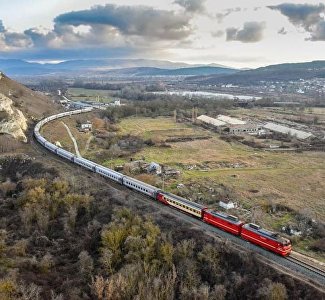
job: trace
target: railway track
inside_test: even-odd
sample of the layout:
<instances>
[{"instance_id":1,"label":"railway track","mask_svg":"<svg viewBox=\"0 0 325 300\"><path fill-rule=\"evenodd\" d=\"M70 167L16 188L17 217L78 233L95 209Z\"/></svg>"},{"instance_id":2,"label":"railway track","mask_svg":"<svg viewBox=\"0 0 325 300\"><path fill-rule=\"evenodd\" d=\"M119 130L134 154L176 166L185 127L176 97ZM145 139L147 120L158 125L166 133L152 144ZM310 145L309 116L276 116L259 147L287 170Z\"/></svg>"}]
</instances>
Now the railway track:
<instances>
[{"instance_id":1,"label":"railway track","mask_svg":"<svg viewBox=\"0 0 325 300\"><path fill-rule=\"evenodd\" d=\"M104 182L108 186L124 192L128 190L130 195L129 199L137 202L141 201L144 205L157 207L158 211L162 211L166 214L171 215L177 219L187 223L194 227L215 238L230 242L234 248L240 249L242 251L250 251L256 254L259 259L271 267L280 269L285 273L292 275L297 278L304 280L318 288L324 291L325 281L325 271L294 257L281 257L275 254L228 233L205 223L198 219L196 219L177 210L173 209L153 200L146 196L122 186L115 182L102 177L97 174L90 172L94 180ZM77 165L73 165L69 162L62 159L46 149L42 146L31 135L31 146L37 153L43 156L45 155L55 161L74 168L76 167L85 171L85 169Z\"/></svg>"},{"instance_id":2,"label":"railway track","mask_svg":"<svg viewBox=\"0 0 325 300\"><path fill-rule=\"evenodd\" d=\"M325 278L325 271L320 268L318 268L315 266L311 264L292 256L290 256L286 258L286 259L300 266L301 266L306 269L320 276Z\"/></svg>"}]
</instances>

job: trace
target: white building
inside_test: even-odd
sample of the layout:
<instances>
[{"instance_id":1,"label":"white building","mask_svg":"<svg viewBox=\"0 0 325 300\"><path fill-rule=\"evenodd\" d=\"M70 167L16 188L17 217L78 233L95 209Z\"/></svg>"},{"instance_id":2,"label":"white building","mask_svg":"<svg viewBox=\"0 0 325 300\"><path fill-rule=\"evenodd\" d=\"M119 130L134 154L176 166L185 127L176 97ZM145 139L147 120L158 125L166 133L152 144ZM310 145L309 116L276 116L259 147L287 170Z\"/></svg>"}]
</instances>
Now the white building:
<instances>
[{"instance_id":1,"label":"white building","mask_svg":"<svg viewBox=\"0 0 325 300\"><path fill-rule=\"evenodd\" d=\"M264 128L274 132L282 133L283 134L287 134L295 137L302 140L312 137L313 135L312 133L306 132L299 130L293 129L289 127L274 123L270 122L263 126Z\"/></svg>"},{"instance_id":2,"label":"white building","mask_svg":"<svg viewBox=\"0 0 325 300\"><path fill-rule=\"evenodd\" d=\"M121 106L120 99L116 100L114 102L114 106Z\"/></svg>"},{"instance_id":3,"label":"white building","mask_svg":"<svg viewBox=\"0 0 325 300\"><path fill-rule=\"evenodd\" d=\"M246 123L248 124L234 125L229 125L229 132L232 134L238 135L243 134L258 135L260 130L262 130L262 126L254 123Z\"/></svg>"},{"instance_id":4,"label":"white building","mask_svg":"<svg viewBox=\"0 0 325 300\"><path fill-rule=\"evenodd\" d=\"M84 123L81 123L79 129L80 127L80 131L86 132L87 131L91 131L92 129L92 123L89 121L88 121Z\"/></svg>"},{"instance_id":5,"label":"white building","mask_svg":"<svg viewBox=\"0 0 325 300\"><path fill-rule=\"evenodd\" d=\"M223 126L227 124L224 122L213 118L205 115L201 115L196 119L202 121L203 123L210 124L216 127Z\"/></svg>"},{"instance_id":6,"label":"white building","mask_svg":"<svg viewBox=\"0 0 325 300\"><path fill-rule=\"evenodd\" d=\"M224 122L231 125L242 125L246 124L246 121L241 120L236 118L233 118L228 116L222 115L218 115L217 119L220 121Z\"/></svg>"},{"instance_id":7,"label":"white building","mask_svg":"<svg viewBox=\"0 0 325 300\"><path fill-rule=\"evenodd\" d=\"M219 202L219 206L223 208L228 210L229 209L235 208L235 203L229 200L220 200Z\"/></svg>"}]
</instances>

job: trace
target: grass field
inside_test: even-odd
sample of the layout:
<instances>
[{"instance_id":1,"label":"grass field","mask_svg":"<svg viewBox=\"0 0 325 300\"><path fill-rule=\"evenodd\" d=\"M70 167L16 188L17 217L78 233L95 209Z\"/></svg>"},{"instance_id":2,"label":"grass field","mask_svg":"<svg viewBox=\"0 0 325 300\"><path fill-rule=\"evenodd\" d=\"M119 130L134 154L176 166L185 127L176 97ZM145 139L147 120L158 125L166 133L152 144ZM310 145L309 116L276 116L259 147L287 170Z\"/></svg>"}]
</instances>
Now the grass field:
<instances>
[{"instance_id":1,"label":"grass field","mask_svg":"<svg viewBox=\"0 0 325 300\"><path fill-rule=\"evenodd\" d=\"M176 181L183 184L198 183L206 186L215 182L226 186L233 190L240 201L250 206L261 204L268 200L285 205L295 210L300 211L307 208L315 218L325 221L325 153L321 152L287 153L279 153L257 150L241 144L234 143L230 144L220 139L218 135L196 126L173 122L172 118L161 117L156 119L148 118L130 118L122 120L119 126L121 135L130 134L144 138L162 141L168 138L181 136L185 137L206 136L210 139L170 143L171 147L167 148L155 146L144 148L137 153L132 155L135 159L145 157L146 161L150 162L154 161L181 170L181 175ZM45 137L53 141L60 141L63 147L74 152L73 145L61 121L55 121L43 129ZM97 154L85 151L85 146L91 134L87 133L80 133L76 128L76 122L74 118L65 118L64 122L68 125L78 143L81 154L92 158ZM129 161L130 157L125 157L111 160L107 159L102 162L110 166L119 165ZM175 180L166 181L167 190L175 186ZM197 166L190 170L189 166ZM240 167L226 167L237 165Z\"/></svg>"},{"instance_id":2,"label":"grass field","mask_svg":"<svg viewBox=\"0 0 325 300\"><path fill-rule=\"evenodd\" d=\"M112 91L106 90L96 90L80 88L70 88L68 89L68 93L70 96L71 100L77 101L82 100L96 101L99 99L100 102L111 102L113 101L113 97L111 95Z\"/></svg>"},{"instance_id":3,"label":"grass field","mask_svg":"<svg viewBox=\"0 0 325 300\"><path fill-rule=\"evenodd\" d=\"M53 121L49 124L45 125L42 129L42 133L44 137L53 143L60 142L63 148L73 153L75 153L74 145L66 129L62 123L62 121L68 126L72 134L76 140L78 145L79 150L81 155L86 155L86 150L85 150L87 142L93 135L90 133L79 132L77 128L76 117L71 118L65 118Z\"/></svg>"},{"instance_id":4,"label":"grass field","mask_svg":"<svg viewBox=\"0 0 325 300\"><path fill-rule=\"evenodd\" d=\"M267 200L271 200L276 203L280 203L298 211L308 208L316 218L325 221L325 153L321 152L289 153L277 153L258 150L236 143L228 143L220 139L218 135L197 127L173 122L172 118L159 118L155 119L145 118L130 118L122 121L119 126L123 134L128 133L146 138L152 138L162 140L168 137L181 135L186 136L212 136L207 140L199 140L184 142L170 143L171 148L147 147L137 153L136 157L145 157L148 162L153 161L171 166L180 169L182 174L178 181L184 184L194 182L203 184L214 181L229 187L233 190L242 202L254 205L263 203ZM221 162L225 162L229 164L240 164L239 168L228 168L212 167ZM203 165L209 166L205 169L197 168L188 171L187 165ZM122 162L120 158L116 163L120 164ZM169 184L176 184L172 180Z\"/></svg>"},{"instance_id":5,"label":"grass field","mask_svg":"<svg viewBox=\"0 0 325 300\"><path fill-rule=\"evenodd\" d=\"M254 118L268 120L272 119L277 120L286 119L292 121L301 121L299 120L313 122L314 117L318 117L318 123L325 123L325 108L306 108L302 111L298 110L293 110L292 108L276 107L271 108L264 108L244 109L240 109L232 110L230 113L235 116L240 117Z\"/></svg>"}]
</instances>

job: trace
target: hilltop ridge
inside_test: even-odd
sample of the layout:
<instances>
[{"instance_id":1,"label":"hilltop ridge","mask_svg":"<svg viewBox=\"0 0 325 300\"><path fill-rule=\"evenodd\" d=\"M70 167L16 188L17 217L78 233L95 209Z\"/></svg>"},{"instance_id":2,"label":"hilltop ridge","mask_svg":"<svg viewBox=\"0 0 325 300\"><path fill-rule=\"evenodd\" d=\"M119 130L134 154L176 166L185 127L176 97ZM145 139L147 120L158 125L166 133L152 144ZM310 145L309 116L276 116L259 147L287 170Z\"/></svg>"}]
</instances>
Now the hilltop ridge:
<instances>
[{"instance_id":1,"label":"hilltop ridge","mask_svg":"<svg viewBox=\"0 0 325 300\"><path fill-rule=\"evenodd\" d=\"M4 135L5 139L7 134L20 141L27 142L26 132L30 123L34 120L39 119L46 115L50 114L58 109L55 103L54 103L43 94L33 91L11 79L1 72L0 73L0 134Z\"/></svg>"}]
</instances>

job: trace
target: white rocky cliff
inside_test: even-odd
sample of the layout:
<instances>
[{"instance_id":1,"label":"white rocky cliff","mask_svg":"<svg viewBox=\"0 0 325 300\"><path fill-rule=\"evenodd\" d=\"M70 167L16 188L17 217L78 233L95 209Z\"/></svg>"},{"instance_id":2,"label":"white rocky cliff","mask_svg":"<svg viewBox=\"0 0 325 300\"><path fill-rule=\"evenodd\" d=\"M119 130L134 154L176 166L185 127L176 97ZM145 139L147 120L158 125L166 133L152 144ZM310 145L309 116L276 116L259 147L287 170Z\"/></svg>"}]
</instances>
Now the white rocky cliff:
<instances>
[{"instance_id":1,"label":"white rocky cliff","mask_svg":"<svg viewBox=\"0 0 325 300\"><path fill-rule=\"evenodd\" d=\"M0 92L0 134L8 134L21 141L27 142L27 138L25 132L27 129L27 121L25 117L22 112L18 109L14 107L14 104L12 100ZM1 72L0 74L0 81L1 79Z\"/></svg>"}]
</instances>

